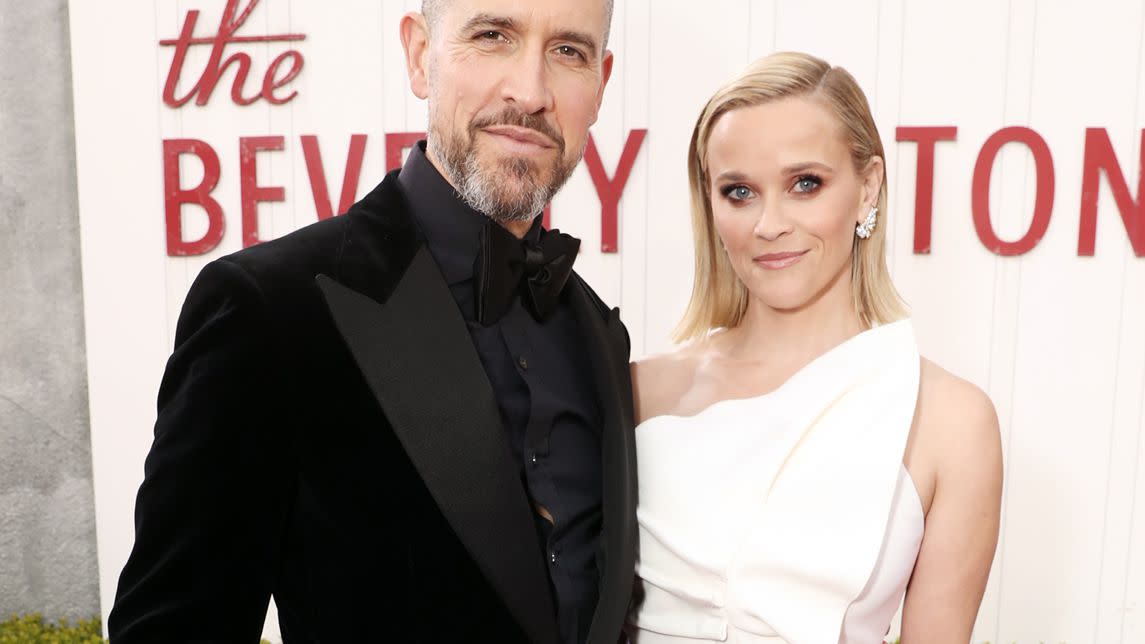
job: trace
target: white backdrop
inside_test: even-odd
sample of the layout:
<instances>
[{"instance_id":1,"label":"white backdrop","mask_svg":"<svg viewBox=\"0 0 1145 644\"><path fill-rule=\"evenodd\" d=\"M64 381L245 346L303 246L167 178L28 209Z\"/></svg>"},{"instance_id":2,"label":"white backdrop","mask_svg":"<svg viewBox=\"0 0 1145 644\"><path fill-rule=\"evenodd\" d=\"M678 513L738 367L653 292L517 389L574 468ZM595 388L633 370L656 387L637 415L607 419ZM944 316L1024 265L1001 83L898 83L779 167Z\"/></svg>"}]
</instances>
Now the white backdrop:
<instances>
[{"instance_id":1,"label":"white backdrop","mask_svg":"<svg viewBox=\"0 0 1145 644\"><path fill-rule=\"evenodd\" d=\"M617 62L594 136L610 176L631 129L648 129L620 205L619 253L601 253L600 204L583 164L553 204L553 224L585 240L576 266L609 303L620 306L638 356L663 350L690 291L691 269L685 160L691 125L710 92L752 59L778 49L805 50L849 69L868 93L887 149L890 196L890 261L896 282L912 308L923 353L987 390L999 410L1007 465L1002 534L973 642L1145 643L1145 407L1145 258L1135 256L1105 176L1100 183L1094 256L1077 256L1085 128L1106 128L1132 196L1138 198L1145 89L1141 81L1145 13L1140 0L1077 2L975 0L961 3L917 3L904 0L617 0L611 43ZM231 44L224 55L245 51L253 61L245 95L255 92L272 58L291 48L305 56L304 69L278 96L297 89L298 97L284 105L237 106L229 99L234 68L225 73L207 106L167 107L161 97L175 49L158 43L178 36L190 10L201 10L195 37L214 37L226 0L105 1L73 0L70 5L89 382L102 603L106 619L132 540L132 510L154 419L154 399L183 297L200 267L240 246L239 137L284 136L284 150L257 153L258 185L285 187L285 201L259 205L260 235L267 240L317 220L299 136L316 134L336 209L351 134L369 135L357 195L366 193L384 174L384 133L424 130L425 106L408 92L397 26L402 13L418 7L417 0L262 0L236 35L305 34L302 41ZM1043 239L1025 255L1004 257L990 253L976 235L971 214L971 178L982 143L995 131L1010 124L1032 127L1045 139L1053 156L1056 184L1051 222ZM204 256L170 257L166 254L162 140L200 138L218 152L222 178L212 194L226 212L223 242ZM994 229L1004 241L1021 238L1032 219L1036 173L1026 147L1005 146L993 170L990 198ZM931 253L913 253L916 145L895 142L896 126L957 126L957 139L937 144ZM178 88L186 93L206 65L210 45L192 47ZM184 239L196 239L208 228L201 209L184 207ZM196 185L204 170L190 158L183 162L182 185ZM1145 235L1144 199L1131 222Z\"/></svg>"}]
</instances>

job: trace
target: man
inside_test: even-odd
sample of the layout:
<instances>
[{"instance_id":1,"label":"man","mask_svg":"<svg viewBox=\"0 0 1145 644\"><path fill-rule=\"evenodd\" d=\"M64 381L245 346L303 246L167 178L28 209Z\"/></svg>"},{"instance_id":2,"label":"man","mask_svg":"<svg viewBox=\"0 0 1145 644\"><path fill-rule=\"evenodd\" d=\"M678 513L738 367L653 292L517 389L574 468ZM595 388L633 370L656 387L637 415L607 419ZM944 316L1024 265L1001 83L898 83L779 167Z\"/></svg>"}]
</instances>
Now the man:
<instances>
[{"instance_id":1,"label":"man","mask_svg":"<svg viewBox=\"0 0 1145 644\"><path fill-rule=\"evenodd\" d=\"M578 242L540 227L537 215L579 162L613 64L606 42L612 3L606 0L430 0L400 23L411 88L430 105L429 144L413 149L407 162L346 214L213 262L203 270L187 298L159 396L159 415L137 502L135 547L121 577L109 625L113 642L256 641L273 594L285 642L616 642L633 584L635 477L627 335L618 319L571 270Z\"/></svg>"}]
</instances>

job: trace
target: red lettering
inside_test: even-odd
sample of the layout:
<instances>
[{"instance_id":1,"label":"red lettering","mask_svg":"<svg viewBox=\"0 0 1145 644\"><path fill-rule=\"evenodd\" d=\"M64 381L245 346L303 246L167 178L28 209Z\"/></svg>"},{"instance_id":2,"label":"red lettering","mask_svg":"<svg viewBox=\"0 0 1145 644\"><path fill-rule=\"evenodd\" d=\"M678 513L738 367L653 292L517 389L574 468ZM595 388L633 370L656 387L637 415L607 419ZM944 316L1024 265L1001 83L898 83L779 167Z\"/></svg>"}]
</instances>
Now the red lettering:
<instances>
[{"instance_id":1,"label":"red lettering","mask_svg":"<svg viewBox=\"0 0 1145 644\"><path fill-rule=\"evenodd\" d=\"M1086 128L1078 249L1078 256L1093 256L1095 251L1096 224L1100 177L1102 171L1107 178L1134 253L1138 257L1145 257L1145 129L1141 134L1140 163L1138 169L1137 200L1132 197L1106 130L1102 128Z\"/></svg>"},{"instance_id":2,"label":"red lettering","mask_svg":"<svg viewBox=\"0 0 1145 644\"><path fill-rule=\"evenodd\" d=\"M419 141L426 137L425 132L397 132L395 133L386 133L385 138L385 167L387 173L400 168L403 162L403 154L405 150L411 148Z\"/></svg>"},{"instance_id":3,"label":"red lettering","mask_svg":"<svg viewBox=\"0 0 1145 644\"><path fill-rule=\"evenodd\" d=\"M301 72L304 62L302 55L296 51L291 50L282 53L272 61L264 77L261 95L271 103L277 105L285 104L297 96L297 89L284 98L279 98L274 95L274 91L288 84L296 78ZM280 66L288 59L293 62L289 72L281 79L275 79Z\"/></svg>"},{"instance_id":4,"label":"red lettering","mask_svg":"<svg viewBox=\"0 0 1145 644\"><path fill-rule=\"evenodd\" d=\"M196 101L197 105L204 105L212 92L219 78L232 63L239 63L231 90L231 97L233 102L238 105L244 106L252 104L261 97L257 94L248 98L244 98L241 93L251 66L251 60L249 55L240 52L230 56L217 67L209 66L202 79L204 90Z\"/></svg>"},{"instance_id":5,"label":"red lettering","mask_svg":"<svg viewBox=\"0 0 1145 644\"><path fill-rule=\"evenodd\" d=\"M173 108L182 107L194 96L196 105L206 105L222 75L233 63L238 65L230 95L236 104L249 105L262 98L274 104L282 104L293 99L297 91L280 100L273 92L295 79L301 71L304 60L299 52L289 51L277 57L266 71L260 92L248 98L242 96L242 91L251 67L251 57L244 53L236 53L223 60L227 45L242 43L297 41L306 39L303 34L290 34L244 37L235 35L261 0L253 0L239 13L240 0L227 0L216 34L210 38L194 38L194 30L200 11L189 10L178 38L161 40L160 46L175 46L175 52L164 87L163 102ZM177 97L176 92L188 51L192 45L211 44L211 51L206 66L199 79L185 96ZM293 63L289 72L283 78L275 78L280 67L288 58Z\"/></svg>"},{"instance_id":6,"label":"red lettering","mask_svg":"<svg viewBox=\"0 0 1145 644\"><path fill-rule=\"evenodd\" d=\"M318 219L323 220L332 217L334 213L332 207L322 159L316 135L305 135L300 138ZM356 134L351 137L338 209L338 213L345 213L355 200L368 137L364 134Z\"/></svg>"},{"instance_id":7,"label":"red lettering","mask_svg":"<svg viewBox=\"0 0 1145 644\"><path fill-rule=\"evenodd\" d=\"M181 256L200 255L208 252L219 244L224 235L225 221L221 205L210 195L220 179L220 165L218 156L210 145L201 140L189 139L169 139L163 141L164 191L167 249L168 256ZM203 208L208 218L208 229L199 240L185 241L182 234L182 204L195 204ZM204 177L196 187L183 189L180 182L180 160L183 154L193 154L199 158L204 168Z\"/></svg>"},{"instance_id":8,"label":"red lettering","mask_svg":"<svg viewBox=\"0 0 1145 644\"><path fill-rule=\"evenodd\" d=\"M189 101L199 90L202 80L197 83L186 96L179 98L175 96L176 87L181 74L185 59L199 14L198 10L189 11L185 20L179 37L173 41L161 41L161 45L175 45L175 51L164 86L163 95L163 102L173 108L181 107Z\"/></svg>"},{"instance_id":9,"label":"red lettering","mask_svg":"<svg viewBox=\"0 0 1145 644\"><path fill-rule=\"evenodd\" d=\"M926 126L922 127L897 127L896 132L896 141L912 141L918 144L915 195L915 229L913 250L915 254L929 254L931 250L932 211L934 182L935 149L937 141L951 141L956 139L957 128L953 126Z\"/></svg>"},{"instance_id":10,"label":"red lettering","mask_svg":"<svg viewBox=\"0 0 1145 644\"><path fill-rule=\"evenodd\" d=\"M280 202L285 200L285 190L282 186L266 187L257 185L257 152L264 150L275 151L284 150L284 137L280 136L240 137L240 180L242 223L242 239L244 248L255 245L260 242L258 231L258 203L270 201Z\"/></svg>"},{"instance_id":11,"label":"red lettering","mask_svg":"<svg viewBox=\"0 0 1145 644\"><path fill-rule=\"evenodd\" d=\"M984 143L975 165L972 187L972 209L974 225L980 240L988 250L1002 256L1011 256L1024 254L1033 248L1045 234L1051 218L1054 196L1055 177L1052 156L1048 146L1042 137L1032 129L1024 127L1007 127L996 132ZM1025 144L1033 154L1036 171L1036 193L1033 219L1025 235L1015 242L1006 242L997 237L992 226L989 208L991 174L995 159L1003 145L1015 142Z\"/></svg>"},{"instance_id":12,"label":"red lettering","mask_svg":"<svg viewBox=\"0 0 1145 644\"><path fill-rule=\"evenodd\" d=\"M613 177L609 179L602 162L594 140L590 134L584 157L585 163L601 203L601 252L606 253L618 253L618 204L640 149L647 133L647 129L635 129L630 131Z\"/></svg>"}]
</instances>

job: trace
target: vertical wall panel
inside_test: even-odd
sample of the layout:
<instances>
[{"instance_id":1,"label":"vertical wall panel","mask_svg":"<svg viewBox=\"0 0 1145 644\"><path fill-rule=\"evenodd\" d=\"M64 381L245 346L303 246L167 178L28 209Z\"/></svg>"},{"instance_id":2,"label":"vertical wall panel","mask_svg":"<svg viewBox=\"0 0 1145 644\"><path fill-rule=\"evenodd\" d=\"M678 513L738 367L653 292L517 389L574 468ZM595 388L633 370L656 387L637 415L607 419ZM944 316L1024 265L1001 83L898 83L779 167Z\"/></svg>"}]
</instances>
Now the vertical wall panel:
<instances>
[{"instance_id":1,"label":"vertical wall panel","mask_svg":"<svg viewBox=\"0 0 1145 644\"><path fill-rule=\"evenodd\" d=\"M1116 322L1118 344L1113 364L1113 411L1105 483L1104 518L1102 529L1101 565L1098 578L1097 617L1092 642L1133 642L1145 640L1145 629L1134 628L1133 615L1127 596L1133 553L1145 550L1145 535L1134 530L1136 480L1140 470L1139 450L1142 431L1142 394L1145 390L1145 297L1145 265L1126 243L1120 248L1120 275L1112 283L1120 289L1120 310L1111 312ZM1136 70L1121 81L1125 88L1133 91L1131 127L1125 130L1124 143L1118 150L1123 171L1130 184L1141 172L1140 134L1145 124L1145 100L1145 85L1142 81L1145 27L1145 10L1138 17L1136 49L1128 45L1122 52L1136 52ZM1103 221L1098 224L1117 228L1113 222Z\"/></svg>"},{"instance_id":2,"label":"vertical wall panel","mask_svg":"<svg viewBox=\"0 0 1145 644\"><path fill-rule=\"evenodd\" d=\"M879 9L878 0L863 0L845 3L834 2L830 0L776 0L775 22L776 36L775 49L783 51L804 51L846 68L869 96L875 84Z\"/></svg>"},{"instance_id":3,"label":"vertical wall panel","mask_svg":"<svg viewBox=\"0 0 1145 644\"><path fill-rule=\"evenodd\" d=\"M1005 63L1009 46L1006 20L998 20L996 2L978 1L957 6L927 7L925 11L916 4L906 3L903 24L905 31L902 47L901 111L898 126L958 126L957 141L939 143L936 147L931 252L925 255L913 254L916 144L897 143L900 169L891 168L898 185L891 186L898 209L894 277L917 322L920 345L925 355L957 374L980 384L985 380L991 321L989 313L994 275L993 257L976 238L970 214L970 181L978 149L987 135L999 126L1005 89ZM960 51L958 58L935 56L940 51ZM962 46L968 33L974 33L975 47ZM893 140L893 131L885 137Z\"/></svg>"},{"instance_id":4,"label":"vertical wall panel","mask_svg":"<svg viewBox=\"0 0 1145 644\"><path fill-rule=\"evenodd\" d=\"M1136 91L1122 67L1103 63L1124 56L1125 44L1138 42L1141 7L1125 4L1107 6L1099 13L1074 5L1038 3L1031 123L1055 150L1056 193L1054 215L1045 238L1023 259L1019 303L1019 334L1016 339L1009 483L1002 606L1015 605L1024 609L1005 611L1000 620L999 641L1032 637L1071 642L1090 641L1096 630L1095 601L1101 572L1106 478L1109 456L1122 289L1125 234L1111 225L1116 209L1108 193L1101 196L1097 256L1077 259L1078 213L1084 128L1094 122L1107 125L1122 160L1137 148L1130 135ZM1104 34L1078 51L1061 47L1062 41L1082 33ZM1085 79L1085 92L1064 79Z\"/></svg>"},{"instance_id":5,"label":"vertical wall panel","mask_svg":"<svg viewBox=\"0 0 1145 644\"><path fill-rule=\"evenodd\" d=\"M648 243L645 233L650 219L649 201L652 184L650 174L650 133L646 138L631 174L621 205L619 225L620 296L610 304L621 307L630 336L634 360L643 354L648 311L646 307ZM612 47L617 57L616 65L623 68L625 83L612 86L605 98L605 109L619 96L623 106L622 137L637 128L648 129L652 94L650 77L653 61L651 55L651 27L648 19L652 9L653 0L627 0L616 5L612 32L623 29L622 34L615 34L614 41L622 36L623 48L617 44ZM618 159L619 149L608 158Z\"/></svg>"},{"instance_id":6,"label":"vertical wall panel","mask_svg":"<svg viewBox=\"0 0 1145 644\"><path fill-rule=\"evenodd\" d=\"M780 0L751 0L748 4L748 34L749 41L747 62L759 58L777 50L776 41L778 30L778 17L777 13Z\"/></svg>"},{"instance_id":7,"label":"vertical wall panel","mask_svg":"<svg viewBox=\"0 0 1145 644\"><path fill-rule=\"evenodd\" d=\"M1130 518L1129 532L1124 556L1126 576L1120 611L1120 637L1117 641L1126 644L1145 640L1145 441L1142 436L1145 425L1145 384L1138 395L1136 450L1137 460L1132 472ZM1137 270L1129 283L1145 290L1145 277ZM1141 356L1141 364L1145 366L1145 356Z\"/></svg>"},{"instance_id":8,"label":"vertical wall panel","mask_svg":"<svg viewBox=\"0 0 1145 644\"><path fill-rule=\"evenodd\" d=\"M1018 332L1018 294L1020 290L1023 258L994 256L991 261L994 272L989 313L990 328L985 380L979 383L995 403L1000 421L1004 453L1008 453L1012 424L1013 377L1015 363L1014 348ZM1004 68L1003 95L999 105L1002 115L997 127L1022 126L1030 124L1031 90L1034 46L1036 38L1036 3L1031 0L1011 0L1005 10L1007 47ZM1000 151L991 174L990 207L992 225L1002 239L1013 240L1021 238L1032 218L1036 180L1032 155L1023 145L1007 145ZM975 633L975 642L996 638L1005 578L1002 574L1006 535L1003 529L994 561L994 570L985 592ZM1002 525L1006 525L1008 487L1004 492Z\"/></svg>"},{"instance_id":9,"label":"vertical wall panel","mask_svg":"<svg viewBox=\"0 0 1145 644\"><path fill-rule=\"evenodd\" d=\"M1098 608L1098 635L1110 642L1128 643L1145 641L1145 439L1145 350L1143 346L1145 319L1145 261L1125 248L1123 260L1124 277L1122 291L1121 334L1115 395L1114 428L1107 488L1106 515L1109 522ZM1136 45L1137 71L1132 77L1136 87L1134 123L1130 136L1138 143L1145 126L1145 81L1141 78L1145 70L1145 11L1139 23ZM1130 144L1129 152L1132 156L1122 162L1128 178L1142 173L1140 149ZM1138 193L1134 197L1139 201L1145 196ZM1125 51L1132 51L1132 46L1127 43ZM1126 73L1124 83L1131 77Z\"/></svg>"},{"instance_id":10,"label":"vertical wall panel","mask_svg":"<svg viewBox=\"0 0 1145 644\"><path fill-rule=\"evenodd\" d=\"M167 347L164 275L149 258L162 254L163 234L162 219L150 215L161 201L162 171L158 162L160 134L155 106L162 84L156 81L153 38L156 16L151 12L99 7L91 3L72 3L69 12L72 37L72 56L85 321L101 597L105 616L114 595L116 580L133 540L131 513L150 439L149 418L154 420L153 402ZM104 39L83 26L116 23L122 31L115 38ZM129 115L137 120L130 129L114 119L116 106L139 106Z\"/></svg>"}]
</instances>

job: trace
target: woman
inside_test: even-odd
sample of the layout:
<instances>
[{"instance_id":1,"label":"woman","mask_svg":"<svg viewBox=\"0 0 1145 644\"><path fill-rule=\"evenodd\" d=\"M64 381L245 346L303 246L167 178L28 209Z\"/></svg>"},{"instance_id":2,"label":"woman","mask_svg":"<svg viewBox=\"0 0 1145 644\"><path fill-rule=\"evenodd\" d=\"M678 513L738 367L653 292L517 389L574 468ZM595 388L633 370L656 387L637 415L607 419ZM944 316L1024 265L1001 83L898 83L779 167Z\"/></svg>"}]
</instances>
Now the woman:
<instances>
[{"instance_id":1,"label":"woman","mask_svg":"<svg viewBox=\"0 0 1145 644\"><path fill-rule=\"evenodd\" d=\"M806 54L782 53L763 58L715 94L698 118L688 156L697 265L692 298L677 335L688 343L676 352L634 364L639 474L640 591L630 616L630 637L639 644L709 641L871 644L882 640L905 592L902 643L968 642L997 541L1002 473L999 433L994 407L981 391L918 355L912 329L885 267L886 189L883 149L865 97L849 73Z\"/></svg>"}]
</instances>

